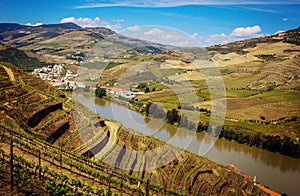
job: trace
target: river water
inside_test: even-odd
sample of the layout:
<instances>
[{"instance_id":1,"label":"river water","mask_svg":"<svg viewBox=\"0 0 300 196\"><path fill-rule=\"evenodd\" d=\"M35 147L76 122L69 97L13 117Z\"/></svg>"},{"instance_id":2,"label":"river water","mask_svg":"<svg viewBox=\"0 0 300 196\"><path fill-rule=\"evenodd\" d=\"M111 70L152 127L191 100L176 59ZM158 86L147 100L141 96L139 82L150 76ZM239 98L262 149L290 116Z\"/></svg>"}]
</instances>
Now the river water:
<instances>
[{"instance_id":1,"label":"river water","mask_svg":"<svg viewBox=\"0 0 300 196\"><path fill-rule=\"evenodd\" d=\"M81 102L82 104L103 117L108 119L118 121L124 126L143 134L151 136L194 153L205 157L221 165L233 164L244 173L250 176L256 176L257 181L262 184L270 186L271 189L279 193L285 193L296 196L300 195L300 160L287 157L279 154L273 153L253 147L251 147L222 139L217 139L217 140L207 137L203 134L199 134L188 130L180 129L174 126L167 124L160 120L146 118L146 117L119 104L112 102L96 98L90 95L73 95L73 99Z\"/></svg>"}]
</instances>

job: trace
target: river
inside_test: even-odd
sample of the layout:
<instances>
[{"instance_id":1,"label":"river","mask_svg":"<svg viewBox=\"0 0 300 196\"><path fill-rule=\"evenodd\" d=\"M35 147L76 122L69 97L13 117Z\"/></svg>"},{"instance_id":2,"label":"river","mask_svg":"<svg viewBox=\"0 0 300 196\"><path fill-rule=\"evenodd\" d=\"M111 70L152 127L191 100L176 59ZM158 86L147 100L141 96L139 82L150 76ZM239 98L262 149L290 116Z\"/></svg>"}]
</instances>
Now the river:
<instances>
[{"instance_id":1,"label":"river","mask_svg":"<svg viewBox=\"0 0 300 196\"><path fill-rule=\"evenodd\" d=\"M193 153L201 155L221 165L233 164L244 173L250 176L256 176L257 181L262 184L270 186L271 189L279 193L286 193L291 196L295 196L300 195L300 188L299 184L300 180L300 160L295 159L275 153L270 152L253 147L222 139L218 139L215 141L204 136L204 134L199 134L188 130L180 129L174 126L165 123L159 120L146 118L146 117L121 105L108 101L107 101L83 94L74 96L73 94L73 99L81 102L82 104L103 117L108 119L118 121L124 126L146 135L152 136L156 138L189 151Z\"/></svg>"}]
</instances>

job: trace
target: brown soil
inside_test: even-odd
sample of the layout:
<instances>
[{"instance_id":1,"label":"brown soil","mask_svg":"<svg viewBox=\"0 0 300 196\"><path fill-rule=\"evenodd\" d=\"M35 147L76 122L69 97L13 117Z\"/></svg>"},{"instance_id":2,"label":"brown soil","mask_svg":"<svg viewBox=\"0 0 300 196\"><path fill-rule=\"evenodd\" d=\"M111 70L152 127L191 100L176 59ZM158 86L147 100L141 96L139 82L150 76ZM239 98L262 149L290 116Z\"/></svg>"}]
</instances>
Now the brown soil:
<instances>
[{"instance_id":1,"label":"brown soil","mask_svg":"<svg viewBox=\"0 0 300 196\"><path fill-rule=\"evenodd\" d=\"M145 182L148 178L151 184L156 184L160 187L162 191L158 193L151 189L152 195L163 195L164 189L171 190L184 194L191 195L197 194L200 195L224 195L234 193L238 193L266 195L245 179L234 175L220 166L203 158L190 153L165 144L157 139L147 137L124 128L119 129L120 125L115 122L105 121L106 126L105 129L109 135L109 141L103 148L99 149L102 154L106 153L105 158L111 164L107 167L114 168L118 159L121 165L127 165L126 170L119 171L142 181L142 189L145 190ZM100 120L94 117L93 114L83 107L73 118L69 112L65 117L51 123L45 130L41 130L36 134L48 141L57 145L73 132L75 135L64 143L64 147L67 151L76 149L82 145L84 141L91 142L90 146L94 146L98 143L92 144L96 136L96 142L104 138L99 134L100 127L96 123ZM55 100L50 102L35 106L31 108L24 109L5 107L7 117L17 124L23 123L22 127L30 131L34 131L39 126L63 110L61 101ZM47 157L43 157L43 165L47 165L51 169L58 171L75 179L80 179L91 184L95 187L102 187L107 188L107 181L102 181L89 175L82 173L74 168L70 172L70 167L64 164L60 167L60 163ZM14 76L19 83L24 83L44 92L43 96L49 97L58 95L62 93L47 84L27 75L16 72ZM15 153L17 155L30 160L37 160L36 150L33 152L29 149L25 150L30 153L24 153L25 146L16 146ZM12 87L12 91L5 93L6 97L20 95L29 92L21 85L20 87ZM28 103L40 99L39 94L33 94L31 99L27 98L23 99L23 103ZM3 150L8 154L9 150L8 141L3 141L0 145ZM30 127L29 121L32 117L36 117L38 123ZM124 195L139 195L128 189L124 189ZM136 182L125 179L127 184L131 187L136 187ZM45 151L52 149L52 147L43 147L36 143L34 145ZM165 92L152 93L159 96L170 94L170 90ZM78 132L74 131L74 120L79 123ZM84 145L79 151L80 155L88 150ZM120 192L120 186L113 185L114 192ZM202 163L206 163L192 173L189 172ZM171 160L167 165L159 165L165 160ZM69 154L65 152L64 157L68 158L73 157ZM46 111L57 104L59 105L50 111ZM107 170L102 170L105 175L109 175ZM116 174L115 178L120 179L124 178ZM245 182L238 189L237 188L241 182ZM171 195L169 192L164 195ZM89 167L89 163L84 164ZM146 153L145 157L141 156ZM102 152L105 148L106 152Z\"/></svg>"}]
</instances>

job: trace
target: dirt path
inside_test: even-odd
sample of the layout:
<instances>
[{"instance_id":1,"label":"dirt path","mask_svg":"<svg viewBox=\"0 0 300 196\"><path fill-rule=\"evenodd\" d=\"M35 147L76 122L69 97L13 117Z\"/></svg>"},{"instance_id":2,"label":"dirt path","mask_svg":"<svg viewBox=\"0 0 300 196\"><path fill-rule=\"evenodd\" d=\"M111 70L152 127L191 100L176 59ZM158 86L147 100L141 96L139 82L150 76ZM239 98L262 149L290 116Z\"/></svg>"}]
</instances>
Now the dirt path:
<instances>
[{"instance_id":1,"label":"dirt path","mask_svg":"<svg viewBox=\"0 0 300 196\"><path fill-rule=\"evenodd\" d=\"M2 65L5 70L9 76L9 77L11 81L15 81L15 78L13 73L11 69L3 65Z\"/></svg>"},{"instance_id":2,"label":"dirt path","mask_svg":"<svg viewBox=\"0 0 300 196\"><path fill-rule=\"evenodd\" d=\"M109 141L99 153L95 155L95 159L96 158L100 160L101 160L108 156L107 152L109 152L117 143L118 135L118 131L120 128L120 124L112 121L107 121L105 122L108 127L111 134L110 135Z\"/></svg>"}]
</instances>

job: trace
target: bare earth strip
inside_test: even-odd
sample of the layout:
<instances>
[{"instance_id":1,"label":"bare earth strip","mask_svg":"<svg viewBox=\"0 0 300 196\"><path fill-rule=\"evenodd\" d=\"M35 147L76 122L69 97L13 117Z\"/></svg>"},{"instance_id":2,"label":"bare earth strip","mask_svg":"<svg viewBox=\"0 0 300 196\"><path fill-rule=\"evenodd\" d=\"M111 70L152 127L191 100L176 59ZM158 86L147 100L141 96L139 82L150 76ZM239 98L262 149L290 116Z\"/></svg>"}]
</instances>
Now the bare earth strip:
<instances>
[{"instance_id":1,"label":"bare earth strip","mask_svg":"<svg viewBox=\"0 0 300 196\"><path fill-rule=\"evenodd\" d=\"M2 65L5 70L9 76L9 77L11 81L15 81L15 78L13 73L11 69L6 67L7 66Z\"/></svg>"}]
</instances>

